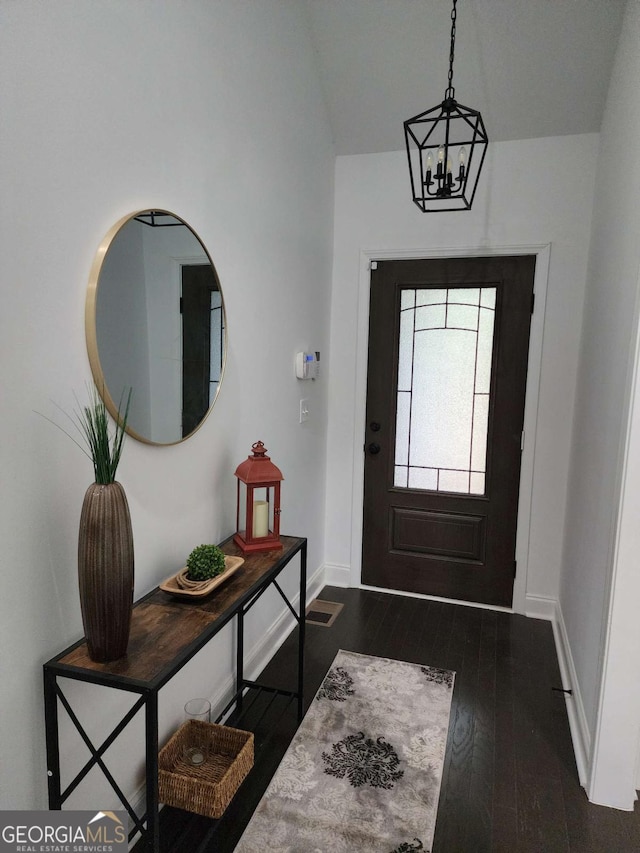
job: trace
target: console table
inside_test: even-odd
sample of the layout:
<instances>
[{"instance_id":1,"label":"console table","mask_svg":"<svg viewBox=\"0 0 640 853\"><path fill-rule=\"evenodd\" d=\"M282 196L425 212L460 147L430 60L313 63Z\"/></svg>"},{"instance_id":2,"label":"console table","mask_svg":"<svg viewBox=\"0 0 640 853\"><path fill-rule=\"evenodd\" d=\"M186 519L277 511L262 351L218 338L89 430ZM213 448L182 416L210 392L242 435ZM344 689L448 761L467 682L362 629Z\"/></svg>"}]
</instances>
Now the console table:
<instances>
[{"instance_id":1,"label":"console table","mask_svg":"<svg viewBox=\"0 0 640 853\"><path fill-rule=\"evenodd\" d=\"M108 664L91 661L84 638L44 664L44 692L49 809L58 810L96 764L109 782L133 822L129 839L140 833L154 853L159 852L158 777L158 694L160 689L235 616L237 635L235 694L217 718L222 721L233 707L240 711L247 691L265 691L297 700L298 719L302 720L306 587L306 538L282 537L283 550L243 554L230 537L220 546L227 555L244 556L245 562L233 576L202 601L194 602L175 598L157 588L134 604L127 655ZM244 616L271 584L276 587L298 624L298 662L297 685L290 691L244 679ZM67 678L139 694L139 698L100 745L93 744L73 711L59 683L59 678ZM145 720L146 812L138 817L101 757L142 708ZM59 739L58 716L61 707L65 710L92 756L65 790L61 790L61 760ZM299 607L297 612L278 584L278 576L297 554L300 554Z\"/></svg>"}]
</instances>

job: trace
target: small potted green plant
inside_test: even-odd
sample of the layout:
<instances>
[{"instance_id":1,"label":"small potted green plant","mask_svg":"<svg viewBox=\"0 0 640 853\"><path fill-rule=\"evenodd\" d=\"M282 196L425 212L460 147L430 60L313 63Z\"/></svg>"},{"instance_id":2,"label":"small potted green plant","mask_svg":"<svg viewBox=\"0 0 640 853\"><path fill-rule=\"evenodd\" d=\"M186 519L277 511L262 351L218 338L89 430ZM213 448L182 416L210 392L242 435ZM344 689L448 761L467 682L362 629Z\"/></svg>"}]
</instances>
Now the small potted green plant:
<instances>
[{"instance_id":1,"label":"small potted green plant","mask_svg":"<svg viewBox=\"0 0 640 853\"><path fill-rule=\"evenodd\" d=\"M193 549L186 561L186 576L189 580L198 582L207 581L220 575L225 569L225 555L217 545L209 544L201 544Z\"/></svg>"},{"instance_id":2,"label":"small potted green plant","mask_svg":"<svg viewBox=\"0 0 640 853\"><path fill-rule=\"evenodd\" d=\"M198 598L208 595L222 583L228 580L243 563L243 558L227 555L215 544L202 544L195 547L187 558L185 567L176 574L159 584L160 589L179 598Z\"/></svg>"}]
</instances>

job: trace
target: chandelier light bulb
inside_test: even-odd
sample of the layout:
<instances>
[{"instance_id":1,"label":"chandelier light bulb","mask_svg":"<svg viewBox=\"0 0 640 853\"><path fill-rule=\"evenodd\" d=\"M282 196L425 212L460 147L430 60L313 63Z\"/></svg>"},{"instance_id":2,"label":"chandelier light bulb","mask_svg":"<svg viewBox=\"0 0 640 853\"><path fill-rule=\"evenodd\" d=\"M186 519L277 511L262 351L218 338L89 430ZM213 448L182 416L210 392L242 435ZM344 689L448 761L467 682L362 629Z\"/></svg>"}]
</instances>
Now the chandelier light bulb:
<instances>
[{"instance_id":1,"label":"chandelier light bulb","mask_svg":"<svg viewBox=\"0 0 640 853\"><path fill-rule=\"evenodd\" d=\"M461 166L465 166L466 165L467 157L466 150L464 146L462 146L459 151L458 159Z\"/></svg>"}]
</instances>

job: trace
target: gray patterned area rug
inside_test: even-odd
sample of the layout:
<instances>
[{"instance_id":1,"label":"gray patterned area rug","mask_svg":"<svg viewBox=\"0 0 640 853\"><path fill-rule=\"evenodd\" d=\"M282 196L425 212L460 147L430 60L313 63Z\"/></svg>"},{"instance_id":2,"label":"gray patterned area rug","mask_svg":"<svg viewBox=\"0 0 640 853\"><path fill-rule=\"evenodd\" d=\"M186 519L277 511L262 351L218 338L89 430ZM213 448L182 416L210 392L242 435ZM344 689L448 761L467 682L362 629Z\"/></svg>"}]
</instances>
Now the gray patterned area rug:
<instances>
[{"instance_id":1,"label":"gray patterned area rug","mask_svg":"<svg viewBox=\"0 0 640 853\"><path fill-rule=\"evenodd\" d=\"M236 853L347 853L407 853L430 850L434 831L448 728L454 675L451 671L348 652L339 651L277 771L236 848Z\"/></svg>"}]
</instances>

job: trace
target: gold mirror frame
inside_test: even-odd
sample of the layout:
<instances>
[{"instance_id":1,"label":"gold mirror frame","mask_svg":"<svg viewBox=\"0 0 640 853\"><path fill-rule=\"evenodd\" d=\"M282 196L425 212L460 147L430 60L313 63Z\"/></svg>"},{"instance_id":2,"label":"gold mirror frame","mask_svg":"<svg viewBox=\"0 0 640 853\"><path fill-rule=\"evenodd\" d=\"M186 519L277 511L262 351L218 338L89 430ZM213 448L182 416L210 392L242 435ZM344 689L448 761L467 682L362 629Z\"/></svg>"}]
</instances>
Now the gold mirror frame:
<instances>
[{"instance_id":1,"label":"gold mirror frame","mask_svg":"<svg viewBox=\"0 0 640 853\"><path fill-rule=\"evenodd\" d=\"M97 321L97 308L101 273L104 267L105 261L114 241L127 224L138 217L152 213L162 216L170 216L186 227L198 243L210 266L220 295L222 318L222 349L220 375L214 397L210 400L208 408L194 429L187 434L170 441L157 441L141 433L128 423L125 430L129 435L142 443L159 446L169 446L182 443L196 433L201 427L211 412L219 394L225 371L227 354L226 313L223 294L218 275L208 250L199 236L185 220L168 210L157 208L144 208L122 217L108 230L97 251L90 270L85 306L85 331L88 356L94 382L110 414L116 422L121 422L117 404L113 396L103 369L99 351Z\"/></svg>"}]
</instances>

